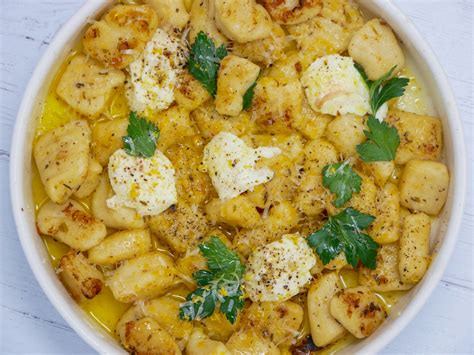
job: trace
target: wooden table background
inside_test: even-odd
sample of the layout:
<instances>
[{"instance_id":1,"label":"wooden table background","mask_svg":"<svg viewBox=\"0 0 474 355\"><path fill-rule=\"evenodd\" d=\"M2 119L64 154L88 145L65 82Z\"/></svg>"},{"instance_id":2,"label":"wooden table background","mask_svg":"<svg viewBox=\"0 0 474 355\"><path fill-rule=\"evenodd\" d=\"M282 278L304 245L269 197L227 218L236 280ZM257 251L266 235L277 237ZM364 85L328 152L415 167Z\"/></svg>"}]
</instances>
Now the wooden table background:
<instances>
[{"instance_id":1,"label":"wooden table background","mask_svg":"<svg viewBox=\"0 0 474 355\"><path fill-rule=\"evenodd\" d=\"M8 169L11 138L17 111L24 89L37 62L60 27L80 7L84 0L1 0L0 21L0 179L0 290L1 297L0 320L0 353L41 353L45 354L62 353L93 353L92 349L74 333L48 301L33 276L23 254L15 229L10 204ZM473 73L473 26L474 0L394 0L411 19L434 49L450 79L458 104L464 126L464 131L468 152L468 183L467 204L457 245L448 268L428 302L409 326L384 350L384 354L405 353L474 353L473 312L473 269L474 203L473 170L474 162Z\"/></svg>"}]
</instances>

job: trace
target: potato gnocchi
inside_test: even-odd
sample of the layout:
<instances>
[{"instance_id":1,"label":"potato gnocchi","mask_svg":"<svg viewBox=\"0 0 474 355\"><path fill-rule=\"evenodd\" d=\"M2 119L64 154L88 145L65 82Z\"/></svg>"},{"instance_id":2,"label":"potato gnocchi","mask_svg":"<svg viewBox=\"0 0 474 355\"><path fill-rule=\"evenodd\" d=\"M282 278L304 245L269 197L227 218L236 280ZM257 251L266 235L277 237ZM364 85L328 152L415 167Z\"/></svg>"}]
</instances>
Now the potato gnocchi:
<instances>
[{"instance_id":1,"label":"potato gnocchi","mask_svg":"<svg viewBox=\"0 0 474 355\"><path fill-rule=\"evenodd\" d=\"M36 196L48 197L37 202L37 228L50 250L58 276L74 299L95 316L130 354L296 354L309 347L318 353L370 336L384 321L394 300L421 282L432 258L431 233L449 194L450 175L443 157L443 129L441 121L420 98L428 95L418 83L417 92L403 90L409 79L421 81L410 74L410 62L390 25L380 18L368 18L353 0L140 0L114 2L102 16L86 26L79 48L68 57L51 85L42 120L32 151L38 181L33 181ZM384 75L394 81L402 92L377 106L368 88ZM119 195L127 204L114 203L119 179L123 186ZM51 121L51 112L61 116L61 127ZM417 102L417 109L404 111L404 103ZM350 249L355 237L366 244ZM374 129L385 132L381 139Z\"/></svg>"}]
</instances>

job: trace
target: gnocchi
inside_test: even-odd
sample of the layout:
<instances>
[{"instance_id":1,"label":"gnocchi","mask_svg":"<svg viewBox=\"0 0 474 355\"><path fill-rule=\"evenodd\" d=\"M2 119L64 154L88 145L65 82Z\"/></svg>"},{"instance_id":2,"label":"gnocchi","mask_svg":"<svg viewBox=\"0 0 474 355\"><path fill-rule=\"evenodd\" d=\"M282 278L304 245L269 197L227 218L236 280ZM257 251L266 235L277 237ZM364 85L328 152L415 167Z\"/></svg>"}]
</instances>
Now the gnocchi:
<instances>
[{"instance_id":1,"label":"gnocchi","mask_svg":"<svg viewBox=\"0 0 474 355\"><path fill-rule=\"evenodd\" d=\"M279 355L280 351L278 347L273 343L269 340L257 334L253 330L249 329L249 330L235 332L227 342L226 345L232 354L258 354Z\"/></svg>"},{"instance_id":2,"label":"gnocchi","mask_svg":"<svg viewBox=\"0 0 474 355\"><path fill-rule=\"evenodd\" d=\"M179 319L176 315L179 311L179 307L182 301L178 297L170 294L155 299L149 300L144 302L143 309L144 314L154 319L174 340L183 351L192 336L193 329L193 325L190 323Z\"/></svg>"},{"instance_id":3,"label":"gnocchi","mask_svg":"<svg viewBox=\"0 0 474 355\"><path fill-rule=\"evenodd\" d=\"M355 32L363 26L364 21L358 8L352 1L334 0L323 0L322 9L318 16L313 17L302 23L287 26L287 30L295 39L298 48L303 55L303 67L309 66L316 58L331 54L341 53L347 50L351 39Z\"/></svg>"},{"instance_id":4,"label":"gnocchi","mask_svg":"<svg viewBox=\"0 0 474 355\"><path fill-rule=\"evenodd\" d=\"M301 85L298 80L294 79L283 80L271 77L263 77L257 81L254 93L253 110L252 115L255 119L259 127L266 130L271 133L290 133L293 122L300 113L303 99L303 91Z\"/></svg>"},{"instance_id":5,"label":"gnocchi","mask_svg":"<svg viewBox=\"0 0 474 355\"><path fill-rule=\"evenodd\" d=\"M346 334L346 329L339 323L335 319L330 312L330 302L336 293L340 291L339 280L337 273L332 272L324 275L313 283L308 292L307 299L308 315L311 329L311 333L314 343L318 346L322 347L333 342Z\"/></svg>"},{"instance_id":6,"label":"gnocchi","mask_svg":"<svg viewBox=\"0 0 474 355\"><path fill-rule=\"evenodd\" d=\"M230 39L242 43L253 41L267 37L271 34L272 24L270 17L264 8L254 0L214 0L212 3L214 13L214 17L217 28ZM246 13L246 17L241 15Z\"/></svg>"},{"instance_id":7,"label":"gnocchi","mask_svg":"<svg viewBox=\"0 0 474 355\"><path fill-rule=\"evenodd\" d=\"M91 200L91 210L93 215L106 226L110 228L123 229L145 228L145 223L143 217L137 214L137 213L134 209L123 207L112 209L108 207L106 201L113 196L113 192L109 180L107 173L103 173L100 179L98 186L92 195Z\"/></svg>"},{"instance_id":8,"label":"gnocchi","mask_svg":"<svg viewBox=\"0 0 474 355\"><path fill-rule=\"evenodd\" d=\"M245 195L241 195L223 202L218 199L214 199L207 204L206 211L211 220L214 224L219 222L222 223L226 223L230 225L234 225L246 228L251 228L259 224L261 220L260 214L258 212L254 203Z\"/></svg>"},{"instance_id":9,"label":"gnocchi","mask_svg":"<svg viewBox=\"0 0 474 355\"><path fill-rule=\"evenodd\" d=\"M330 301L330 314L351 333L358 338L365 338L376 330L387 316L386 312L375 294L363 286L353 288L347 288L337 293Z\"/></svg>"},{"instance_id":10,"label":"gnocchi","mask_svg":"<svg viewBox=\"0 0 474 355\"><path fill-rule=\"evenodd\" d=\"M287 201L282 201L271 209L270 209L268 218L266 219L266 223L251 229L242 229L239 234L235 235L233 242L234 247L241 253L246 256L250 254L251 251L258 247L269 243L277 239L282 235L288 232L297 225L299 218L298 210Z\"/></svg>"},{"instance_id":11,"label":"gnocchi","mask_svg":"<svg viewBox=\"0 0 474 355\"><path fill-rule=\"evenodd\" d=\"M104 285L104 279L102 274L82 253L71 250L60 259L58 273L60 278L73 297L78 301L82 301L84 299L91 299L101 292Z\"/></svg>"},{"instance_id":12,"label":"gnocchi","mask_svg":"<svg viewBox=\"0 0 474 355\"><path fill-rule=\"evenodd\" d=\"M169 246L174 253L183 253L188 249L196 246L203 238L205 233L210 226L202 211L198 210L193 210L192 206L185 206L183 205L170 208L160 215L149 217L148 224L150 229L154 235Z\"/></svg>"},{"instance_id":13,"label":"gnocchi","mask_svg":"<svg viewBox=\"0 0 474 355\"><path fill-rule=\"evenodd\" d=\"M59 204L63 203L76 192L87 177L91 136L90 128L85 120L76 120L59 127L41 136L36 143L34 149L34 156L41 180L48 196L54 202Z\"/></svg>"},{"instance_id":14,"label":"gnocchi","mask_svg":"<svg viewBox=\"0 0 474 355\"><path fill-rule=\"evenodd\" d=\"M348 48L349 54L355 61L363 66L370 80L375 80L382 76L393 68L393 76L403 68L405 60L403 52L396 38L391 29L386 23L379 19L374 19L369 21L353 35Z\"/></svg>"},{"instance_id":15,"label":"gnocchi","mask_svg":"<svg viewBox=\"0 0 474 355\"><path fill-rule=\"evenodd\" d=\"M327 125L326 132L327 138L336 148L339 151L346 157L356 156L356 146L366 141L366 138L364 134L366 127L365 121L363 117L350 114L338 116Z\"/></svg>"},{"instance_id":16,"label":"gnocchi","mask_svg":"<svg viewBox=\"0 0 474 355\"><path fill-rule=\"evenodd\" d=\"M175 284L176 272L173 260L169 255L158 252L152 252L126 261L118 268L113 273L106 281L116 299L122 302L129 303L142 299L147 299L159 296L164 294Z\"/></svg>"},{"instance_id":17,"label":"gnocchi","mask_svg":"<svg viewBox=\"0 0 474 355\"><path fill-rule=\"evenodd\" d=\"M286 301L281 303L271 302L253 303L246 311L242 318L242 329L251 329L262 334L263 337L267 338L274 343L280 345L291 345L297 342L296 336L303 320L303 308L296 303L290 301Z\"/></svg>"},{"instance_id":18,"label":"gnocchi","mask_svg":"<svg viewBox=\"0 0 474 355\"><path fill-rule=\"evenodd\" d=\"M218 75L217 86L217 92L215 101L216 109L221 115L236 116L242 111L244 102L243 97L247 91L254 83L260 71L260 67L248 60L232 55L228 55L221 62Z\"/></svg>"},{"instance_id":19,"label":"gnocchi","mask_svg":"<svg viewBox=\"0 0 474 355\"><path fill-rule=\"evenodd\" d=\"M394 163L404 165L411 159L439 160L443 144L442 139L442 132L441 121L437 118L429 116L419 115L413 113L398 111L389 111L386 118L386 122L393 126L398 130L401 141L400 146L397 151Z\"/></svg>"},{"instance_id":20,"label":"gnocchi","mask_svg":"<svg viewBox=\"0 0 474 355\"><path fill-rule=\"evenodd\" d=\"M204 319L201 323L205 332L211 339L223 342L226 342L230 337L240 326L240 317L236 322L232 324L222 313L215 313L209 317Z\"/></svg>"},{"instance_id":21,"label":"gnocchi","mask_svg":"<svg viewBox=\"0 0 474 355\"><path fill-rule=\"evenodd\" d=\"M73 108L80 113L89 117L95 117L104 111L108 101L114 92L124 85L125 80L125 76L122 71L112 68L107 68L100 65L94 59L89 59L83 55L79 55L72 59L68 65L57 86L57 94Z\"/></svg>"},{"instance_id":22,"label":"gnocchi","mask_svg":"<svg viewBox=\"0 0 474 355\"><path fill-rule=\"evenodd\" d=\"M406 165L403 171L400 182L400 196L402 205L410 209L423 212L434 215L438 214L441 210L446 200L449 186L449 175L447 167L442 163L433 161L415 160L411 160Z\"/></svg>"},{"instance_id":23,"label":"gnocchi","mask_svg":"<svg viewBox=\"0 0 474 355\"><path fill-rule=\"evenodd\" d=\"M224 343L215 340L211 340L203 331L199 329L195 329L191 335L190 339L187 345L186 352L187 354L192 355L208 354L211 355L230 355L231 353L227 348Z\"/></svg>"},{"instance_id":24,"label":"gnocchi","mask_svg":"<svg viewBox=\"0 0 474 355\"><path fill-rule=\"evenodd\" d=\"M108 120L97 122L92 129L91 140L91 146L93 155L96 160L99 161L102 166L107 166L110 156L117 150L123 147L122 137L126 135L127 132L128 120L124 118L117 118L119 119Z\"/></svg>"},{"instance_id":25,"label":"gnocchi","mask_svg":"<svg viewBox=\"0 0 474 355\"><path fill-rule=\"evenodd\" d=\"M75 300L116 338L128 353L141 354L283 354L340 349L348 343L369 336L383 323L398 298L422 281L432 259L430 235L438 232L436 220L447 201L450 189L449 162L443 162L443 127L415 70L405 58L405 47L387 23L362 12L355 0L112 0L103 13L85 27L81 43L67 58L51 82L33 143L34 171L33 194L37 208L36 223L60 280Z\"/></svg>"},{"instance_id":26,"label":"gnocchi","mask_svg":"<svg viewBox=\"0 0 474 355\"><path fill-rule=\"evenodd\" d=\"M93 263L102 265L115 264L123 260L124 260L139 256L152 250L152 243L149 230L145 229L137 229L133 230L123 230L110 235L97 245L88 250L88 259Z\"/></svg>"},{"instance_id":27,"label":"gnocchi","mask_svg":"<svg viewBox=\"0 0 474 355\"><path fill-rule=\"evenodd\" d=\"M83 44L85 53L96 59L106 65L119 69L125 68L128 65L136 60L156 29L159 21L157 14L151 6L127 5L116 5L105 14L100 21L95 21L92 25L88 27L83 37Z\"/></svg>"},{"instance_id":28,"label":"gnocchi","mask_svg":"<svg viewBox=\"0 0 474 355\"><path fill-rule=\"evenodd\" d=\"M290 44L282 27L274 23L272 26L271 34L265 38L243 43L234 42L232 48L232 53L240 57L248 59L252 62L261 64L267 67L281 59L285 58L285 53L284 51Z\"/></svg>"},{"instance_id":29,"label":"gnocchi","mask_svg":"<svg viewBox=\"0 0 474 355\"><path fill-rule=\"evenodd\" d=\"M39 209L37 219L37 227L40 233L51 236L55 239L66 244L72 248L81 251L85 251L101 242L106 236L107 231L105 225L85 211L84 206L73 200L67 200L64 204L58 205L49 200Z\"/></svg>"},{"instance_id":30,"label":"gnocchi","mask_svg":"<svg viewBox=\"0 0 474 355\"><path fill-rule=\"evenodd\" d=\"M240 135L247 133L252 133L254 129L252 119L246 111L242 111L237 117L227 117L220 114L217 111L214 104L208 103L201 106L191 112L191 116L196 124L203 139L209 140L222 131L224 131Z\"/></svg>"},{"instance_id":31,"label":"gnocchi","mask_svg":"<svg viewBox=\"0 0 474 355\"><path fill-rule=\"evenodd\" d=\"M322 8L322 2L319 0L305 0L298 2L286 1L264 0L264 6L270 14L273 20L279 23L288 25L302 23L318 15Z\"/></svg>"},{"instance_id":32,"label":"gnocchi","mask_svg":"<svg viewBox=\"0 0 474 355\"><path fill-rule=\"evenodd\" d=\"M377 260L377 266L375 270L373 270L363 267L360 268L358 280L360 284L366 286L372 290L378 292L386 292L403 290L407 290L413 287L413 284L402 281L399 271L400 259L399 255L400 253L400 246L398 242L388 244L383 244L378 251Z\"/></svg>"},{"instance_id":33,"label":"gnocchi","mask_svg":"<svg viewBox=\"0 0 474 355\"><path fill-rule=\"evenodd\" d=\"M123 344L133 353L141 354L180 355L181 352L178 346L171 336L164 330L159 325L155 320L149 317L146 317L139 320L126 323L126 330L125 335L122 339Z\"/></svg>"},{"instance_id":34,"label":"gnocchi","mask_svg":"<svg viewBox=\"0 0 474 355\"><path fill-rule=\"evenodd\" d=\"M204 103L210 99L210 95L206 89L201 85L199 81L190 74L186 72L182 72L178 79L178 84L174 91L175 100L179 107L181 107L191 112L199 107Z\"/></svg>"},{"instance_id":35,"label":"gnocchi","mask_svg":"<svg viewBox=\"0 0 474 355\"><path fill-rule=\"evenodd\" d=\"M84 180L80 186L73 195L79 198L85 198L89 196L94 192L98 185L100 181L100 176L103 170L102 166L97 159L90 157L88 164L88 168L86 176Z\"/></svg>"},{"instance_id":36,"label":"gnocchi","mask_svg":"<svg viewBox=\"0 0 474 355\"><path fill-rule=\"evenodd\" d=\"M400 239L400 259L399 266L400 278L403 282L410 283L416 283L421 280L427 269L430 261L430 240L431 222L429 216L423 213L417 213L406 216L404 220L402 235Z\"/></svg>"},{"instance_id":37,"label":"gnocchi","mask_svg":"<svg viewBox=\"0 0 474 355\"><path fill-rule=\"evenodd\" d=\"M189 20L189 14L185 6L185 0L146 0L145 3L149 5L156 11L160 25L171 30L176 29L182 30L186 25Z\"/></svg>"},{"instance_id":38,"label":"gnocchi","mask_svg":"<svg viewBox=\"0 0 474 355\"><path fill-rule=\"evenodd\" d=\"M213 19L214 10L213 3L214 0L209 0L195 1L193 0L190 12L190 21L189 32L190 42L193 43L198 33L203 32L205 33L219 46L223 44L227 44L229 41L225 35L221 33Z\"/></svg>"},{"instance_id":39,"label":"gnocchi","mask_svg":"<svg viewBox=\"0 0 474 355\"><path fill-rule=\"evenodd\" d=\"M370 234L375 241L382 244L386 244L396 242L400 237L400 199L398 187L391 183L387 183L383 188L379 188L377 192L376 201L377 218L371 226L370 229Z\"/></svg>"}]
</instances>

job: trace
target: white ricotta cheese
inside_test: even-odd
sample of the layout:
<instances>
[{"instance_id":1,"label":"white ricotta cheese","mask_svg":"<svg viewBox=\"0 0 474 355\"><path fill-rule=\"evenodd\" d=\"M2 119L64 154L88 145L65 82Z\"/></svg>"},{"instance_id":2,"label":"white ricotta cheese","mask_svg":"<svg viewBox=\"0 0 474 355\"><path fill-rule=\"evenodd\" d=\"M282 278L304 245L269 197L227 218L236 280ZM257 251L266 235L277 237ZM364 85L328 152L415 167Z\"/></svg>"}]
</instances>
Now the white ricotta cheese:
<instances>
[{"instance_id":1,"label":"white ricotta cheese","mask_svg":"<svg viewBox=\"0 0 474 355\"><path fill-rule=\"evenodd\" d=\"M361 75L354 66L354 62L352 58L335 54L322 57L313 62L310 66L303 74L301 80L306 96L311 107L314 111L335 116L339 114L354 114L362 116L370 112L369 90ZM387 112L387 105L385 104L379 110L377 116L378 120L383 120Z\"/></svg>"},{"instance_id":2,"label":"white ricotta cheese","mask_svg":"<svg viewBox=\"0 0 474 355\"><path fill-rule=\"evenodd\" d=\"M303 287L312 280L311 269L316 264L316 257L304 238L298 234L288 234L282 236L280 240L268 244L257 249L248 259L247 270L244 276L245 291L253 302L264 301L269 301L282 302L298 294Z\"/></svg>"},{"instance_id":3,"label":"white ricotta cheese","mask_svg":"<svg viewBox=\"0 0 474 355\"><path fill-rule=\"evenodd\" d=\"M220 132L207 144L204 150L203 164L206 169L217 192L221 200L225 200L230 199L260 184L268 182L272 179L274 174L272 170L265 168L256 168L257 162L263 157L270 158L281 153L280 148L270 147L261 147L254 149L246 144L243 140L231 133L227 132Z\"/></svg>"},{"instance_id":4,"label":"white ricotta cheese","mask_svg":"<svg viewBox=\"0 0 474 355\"><path fill-rule=\"evenodd\" d=\"M168 108L174 100L174 90L178 80L178 74L184 67L186 63L187 52L180 39L172 36L161 29L157 29L150 41L147 44L141 57L129 65L130 80L127 86L126 94L129 104L131 110L148 117L154 113Z\"/></svg>"},{"instance_id":5,"label":"white ricotta cheese","mask_svg":"<svg viewBox=\"0 0 474 355\"><path fill-rule=\"evenodd\" d=\"M155 215L159 214L177 202L177 193L175 185L175 171L170 161L161 151L157 150L152 158L142 158L129 155L122 149L118 149L110 158L108 165L108 169L111 186L115 195L107 200L107 207L114 209L125 207L133 208L141 215Z\"/></svg>"}]
</instances>

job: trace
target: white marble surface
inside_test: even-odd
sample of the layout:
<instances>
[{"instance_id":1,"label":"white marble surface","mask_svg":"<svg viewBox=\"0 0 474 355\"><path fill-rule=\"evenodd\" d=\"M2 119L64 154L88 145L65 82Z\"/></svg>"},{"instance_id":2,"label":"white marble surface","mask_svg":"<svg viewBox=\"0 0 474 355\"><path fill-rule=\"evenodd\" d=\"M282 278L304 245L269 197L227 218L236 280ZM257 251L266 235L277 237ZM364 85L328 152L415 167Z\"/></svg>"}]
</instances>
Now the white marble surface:
<instances>
[{"instance_id":1,"label":"white marble surface","mask_svg":"<svg viewBox=\"0 0 474 355\"><path fill-rule=\"evenodd\" d=\"M17 237L10 208L8 173L10 142L17 110L26 84L37 62L58 29L81 5L84 0L1 0L0 19L0 176L0 283L1 297L0 320L0 353L41 353L45 354L62 353L93 353L92 349L75 334L50 304L35 280L26 262ZM474 353L473 312L474 185L469 183L467 204L456 249L442 280L423 309L409 326L383 351L387 354L402 353L430 354L437 353ZM451 81L463 120L465 137L468 146L469 172L468 182L473 182L474 155L473 80L473 22L474 2L470 0L394 0L412 20L436 52Z\"/></svg>"}]
</instances>

